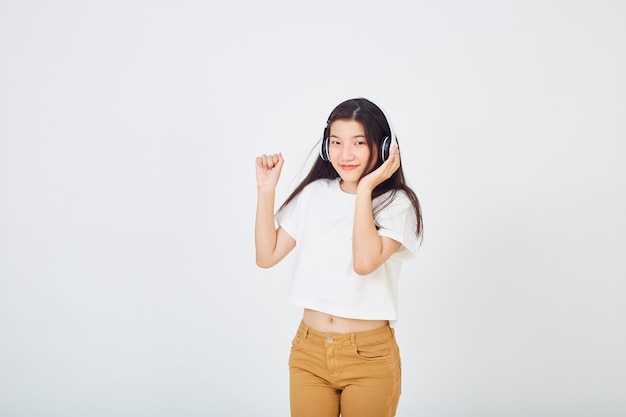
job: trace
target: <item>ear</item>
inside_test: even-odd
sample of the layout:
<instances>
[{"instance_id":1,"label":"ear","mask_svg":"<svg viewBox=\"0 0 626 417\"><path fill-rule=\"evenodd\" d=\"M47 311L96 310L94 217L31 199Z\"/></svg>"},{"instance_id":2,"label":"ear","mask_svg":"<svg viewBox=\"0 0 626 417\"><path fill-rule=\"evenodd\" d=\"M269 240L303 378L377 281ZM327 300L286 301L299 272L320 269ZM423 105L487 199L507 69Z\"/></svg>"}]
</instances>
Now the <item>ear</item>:
<instances>
[{"instance_id":1,"label":"ear","mask_svg":"<svg viewBox=\"0 0 626 417\"><path fill-rule=\"evenodd\" d=\"M381 151L380 149L381 154L381 158L383 162L387 160L390 154L391 144L392 140L390 140L389 136L388 136L383 139L383 140L381 144Z\"/></svg>"},{"instance_id":2,"label":"ear","mask_svg":"<svg viewBox=\"0 0 626 417\"><path fill-rule=\"evenodd\" d=\"M326 161L330 161L329 146L329 139L330 138L326 137L322 139L322 144L321 142L319 153L322 160Z\"/></svg>"}]
</instances>

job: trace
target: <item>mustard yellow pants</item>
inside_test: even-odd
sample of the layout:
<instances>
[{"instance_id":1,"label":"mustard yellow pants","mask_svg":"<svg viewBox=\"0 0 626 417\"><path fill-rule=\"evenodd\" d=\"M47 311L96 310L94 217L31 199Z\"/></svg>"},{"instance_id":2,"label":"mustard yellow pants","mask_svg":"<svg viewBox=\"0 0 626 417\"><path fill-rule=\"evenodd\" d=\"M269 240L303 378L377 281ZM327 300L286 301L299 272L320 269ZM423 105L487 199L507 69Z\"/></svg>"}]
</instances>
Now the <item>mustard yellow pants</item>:
<instances>
[{"instance_id":1,"label":"mustard yellow pants","mask_svg":"<svg viewBox=\"0 0 626 417\"><path fill-rule=\"evenodd\" d=\"M289 360L290 382L291 417L390 417L395 416L401 389L401 366L398 346L395 339L394 330L388 326L374 331L345 334L322 334L301 323L293 340Z\"/></svg>"}]
</instances>

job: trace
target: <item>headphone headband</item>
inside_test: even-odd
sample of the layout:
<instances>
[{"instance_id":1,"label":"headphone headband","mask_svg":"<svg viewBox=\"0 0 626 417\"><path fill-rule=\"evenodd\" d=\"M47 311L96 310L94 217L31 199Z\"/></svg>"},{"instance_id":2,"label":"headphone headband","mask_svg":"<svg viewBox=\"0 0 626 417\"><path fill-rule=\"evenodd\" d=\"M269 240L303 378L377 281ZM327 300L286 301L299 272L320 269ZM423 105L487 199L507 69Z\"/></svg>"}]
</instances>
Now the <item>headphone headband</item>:
<instances>
[{"instance_id":1,"label":"headphone headband","mask_svg":"<svg viewBox=\"0 0 626 417\"><path fill-rule=\"evenodd\" d=\"M389 127L390 135L385 137L379 144L382 162L387 160L390 154L391 146L398 146L397 138L390 119L382 107L368 99L368 101L380 110ZM326 137L326 132L329 127L332 112L327 121L324 130L324 134L322 138L322 142L319 150L320 158L325 161L330 161L329 146L329 137Z\"/></svg>"}]
</instances>

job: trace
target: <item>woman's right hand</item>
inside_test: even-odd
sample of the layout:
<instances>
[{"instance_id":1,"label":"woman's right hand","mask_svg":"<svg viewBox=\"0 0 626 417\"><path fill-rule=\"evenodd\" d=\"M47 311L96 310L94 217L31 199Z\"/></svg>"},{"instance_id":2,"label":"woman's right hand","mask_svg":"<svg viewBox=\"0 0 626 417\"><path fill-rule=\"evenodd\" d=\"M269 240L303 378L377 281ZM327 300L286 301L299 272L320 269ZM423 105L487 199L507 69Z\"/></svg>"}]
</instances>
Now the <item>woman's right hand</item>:
<instances>
[{"instance_id":1,"label":"woman's right hand","mask_svg":"<svg viewBox=\"0 0 626 417\"><path fill-rule=\"evenodd\" d=\"M256 169L257 189L270 190L274 190L278 182L284 161L281 153L270 155L262 155L256 158Z\"/></svg>"}]
</instances>

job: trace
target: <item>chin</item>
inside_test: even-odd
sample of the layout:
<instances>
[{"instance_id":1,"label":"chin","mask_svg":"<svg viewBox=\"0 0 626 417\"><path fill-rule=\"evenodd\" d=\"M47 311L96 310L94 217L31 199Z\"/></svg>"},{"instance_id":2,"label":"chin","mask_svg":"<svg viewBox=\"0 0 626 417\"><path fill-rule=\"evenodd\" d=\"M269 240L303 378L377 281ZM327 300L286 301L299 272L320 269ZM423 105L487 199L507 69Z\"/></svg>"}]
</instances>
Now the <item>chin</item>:
<instances>
[{"instance_id":1,"label":"chin","mask_svg":"<svg viewBox=\"0 0 626 417\"><path fill-rule=\"evenodd\" d=\"M345 176L341 176L342 181L349 183L358 183L361 177L360 175L356 175L352 176L353 175L348 176L344 175Z\"/></svg>"}]
</instances>

